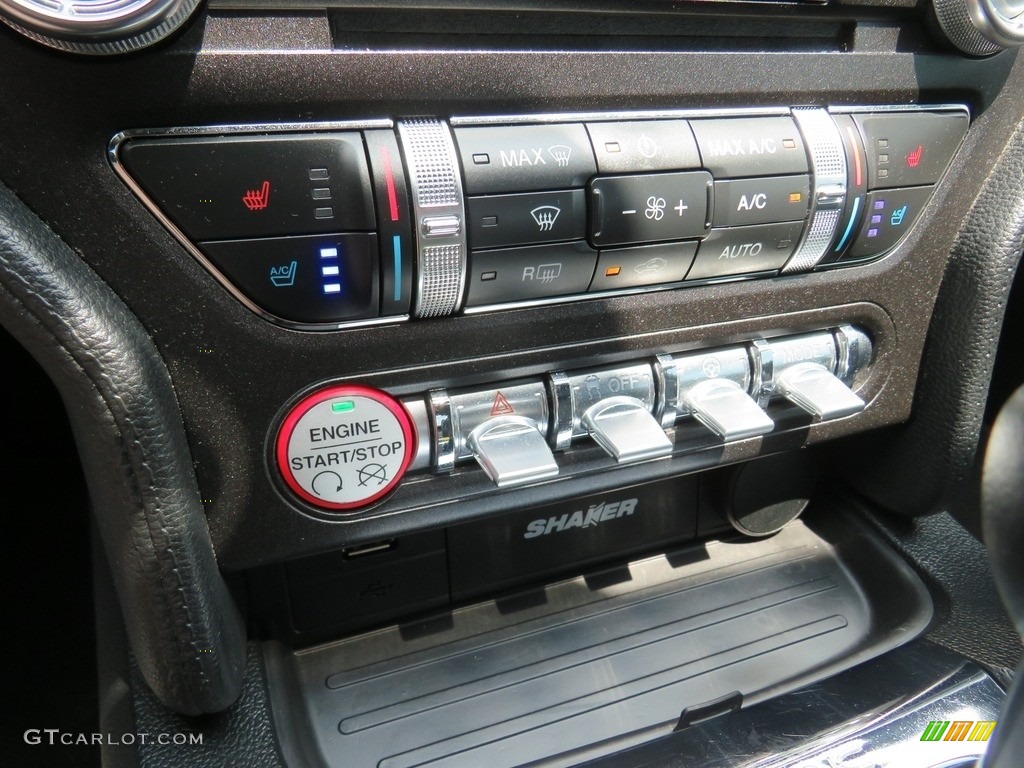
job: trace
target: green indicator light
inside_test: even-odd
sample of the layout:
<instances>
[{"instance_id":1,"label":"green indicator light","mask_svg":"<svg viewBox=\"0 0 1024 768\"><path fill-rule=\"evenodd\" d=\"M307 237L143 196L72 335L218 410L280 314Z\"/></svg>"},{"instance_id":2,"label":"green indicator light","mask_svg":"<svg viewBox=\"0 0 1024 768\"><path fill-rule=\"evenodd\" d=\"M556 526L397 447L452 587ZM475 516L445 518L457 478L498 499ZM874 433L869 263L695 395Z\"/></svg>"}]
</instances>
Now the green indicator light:
<instances>
[{"instance_id":1,"label":"green indicator light","mask_svg":"<svg viewBox=\"0 0 1024 768\"><path fill-rule=\"evenodd\" d=\"M356 404L352 401L342 401L333 403L331 407L333 412L340 413L348 412L354 410Z\"/></svg>"}]
</instances>

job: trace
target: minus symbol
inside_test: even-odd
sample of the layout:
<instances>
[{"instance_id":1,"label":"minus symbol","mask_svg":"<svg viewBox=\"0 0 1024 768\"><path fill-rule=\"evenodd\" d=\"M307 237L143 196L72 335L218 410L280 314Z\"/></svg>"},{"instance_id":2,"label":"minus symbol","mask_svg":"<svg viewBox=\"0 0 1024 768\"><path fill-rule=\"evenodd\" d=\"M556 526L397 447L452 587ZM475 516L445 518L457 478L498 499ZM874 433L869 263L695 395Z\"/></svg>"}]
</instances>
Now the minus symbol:
<instances>
[{"instance_id":1,"label":"minus symbol","mask_svg":"<svg viewBox=\"0 0 1024 768\"><path fill-rule=\"evenodd\" d=\"M631 215L636 214L637 211L634 209L630 209L632 210L623 210L622 213L624 215Z\"/></svg>"}]
</instances>

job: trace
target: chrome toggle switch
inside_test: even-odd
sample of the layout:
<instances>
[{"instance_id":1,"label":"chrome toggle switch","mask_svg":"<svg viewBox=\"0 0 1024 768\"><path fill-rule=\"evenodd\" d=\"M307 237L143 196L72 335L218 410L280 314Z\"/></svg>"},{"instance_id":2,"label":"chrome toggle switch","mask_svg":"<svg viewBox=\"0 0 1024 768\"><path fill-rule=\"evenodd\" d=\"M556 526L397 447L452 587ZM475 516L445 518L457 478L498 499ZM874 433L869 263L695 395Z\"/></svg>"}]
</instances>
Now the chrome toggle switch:
<instances>
[{"instance_id":1,"label":"chrome toggle switch","mask_svg":"<svg viewBox=\"0 0 1024 768\"><path fill-rule=\"evenodd\" d=\"M671 453L673 444L646 404L637 398L628 396L614 396L602 399L584 412L581 422L595 441L619 463L658 457Z\"/></svg>"},{"instance_id":2,"label":"chrome toggle switch","mask_svg":"<svg viewBox=\"0 0 1024 768\"><path fill-rule=\"evenodd\" d=\"M675 362L678 399L676 409L681 416L691 415L726 441L743 439L767 433L774 429L774 422L748 393L752 383L750 355L745 347L732 347L676 357Z\"/></svg>"},{"instance_id":3,"label":"chrome toggle switch","mask_svg":"<svg viewBox=\"0 0 1024 768\"><path fill-rule=\"evenodd\" d=\"M695 418L726 441L740 440L764 434L774 429L774 422L757 404L755 400L736 382L726 379L708 379L697 384L687 390L683 396L683 401Z\"/></svg>"},{"instance_id":4,"label":"chrome toggle switch","mask_svg":"<svg viewBox=\"0 0 1024 768\"><path fill-rule=\"evenodd\" d=\"M780 374L774 387L777 392L812 415L818 420L838 419L858 413L864 409L866 403L836 376L819 363L799 363L788 368Z\"/></svg>"},{"instance_id":5,"label":"chrome toggle switch","mask_svg":"<svg viewBox=\"0 0 1024 768\"><path fill-rule=\"evenodd\" d=\"M821 332L773 339L763 343L762 350L768 350L772 364L771 378L763 387L769 396L783 396L819 420L835 419L852 415L864 409L865 403L847 384L859 370L867 365L871 356L871 340L861 331L851 326L844 326L835 332Z\"/></svg>"},{"instance_id":6,"label":"chrome toggle switch","mask_svg":"<svg viewBox=\"0 0 1024 768\"><path fill-rule=\"evenodd\" d=\"M493 417L471 430L466 442L474 457L489 477L501 489L557 476L559 469L552 452L536 422L529 418L511 415Z\"/></svg>"}]
</instances>

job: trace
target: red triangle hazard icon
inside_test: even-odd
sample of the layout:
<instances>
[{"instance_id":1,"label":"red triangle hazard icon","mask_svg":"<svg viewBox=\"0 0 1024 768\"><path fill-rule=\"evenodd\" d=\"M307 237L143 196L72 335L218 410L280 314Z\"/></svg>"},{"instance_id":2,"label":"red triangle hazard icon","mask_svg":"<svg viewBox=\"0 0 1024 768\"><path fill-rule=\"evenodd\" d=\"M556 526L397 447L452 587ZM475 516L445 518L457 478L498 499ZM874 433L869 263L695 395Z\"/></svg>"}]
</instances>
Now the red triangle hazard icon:
<instances>
[{"instance_id":1,"label":"red triangle hazard icon","mask_svg":"<svg viewBox=\"0 0 1024 768\"><path fill-rule=\"evenodd\" d=\"M514 408L500 391L498 391L495 396L490 413L491 416L507 415L515 413Z\"/></svg>"}]
</instances>

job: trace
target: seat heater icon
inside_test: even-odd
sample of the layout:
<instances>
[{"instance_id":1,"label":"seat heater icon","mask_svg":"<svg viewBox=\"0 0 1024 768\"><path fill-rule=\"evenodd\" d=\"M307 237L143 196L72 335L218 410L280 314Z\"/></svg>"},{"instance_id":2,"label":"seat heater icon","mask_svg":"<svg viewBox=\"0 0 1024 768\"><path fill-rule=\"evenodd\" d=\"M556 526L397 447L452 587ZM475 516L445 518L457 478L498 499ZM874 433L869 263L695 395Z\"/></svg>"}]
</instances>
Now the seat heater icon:
<instances>
[{"instance_id":1,"label":"seat heater icon","mask_svg":"<svg viewBox=\"0 0 1024 768\"><path fill-rule=\"evenodd\" d=\"M530 213L532 217L538 226L540 232L550 232L559 216L562 209L555 206L547 205L533 209Z\"/></svg>"},{"instance_id":2,"label":"seat heater icon","mask_svg":"<svg viewBox=\"0 0 1024 768\"><path fill-rule=\"evenodd\" d=\"M268 207L271 188L270 182L265 180L262 184L260 188L246 191L242 198L242 202L250 211L263 210Z\"/></svg>"}]
</instances>

